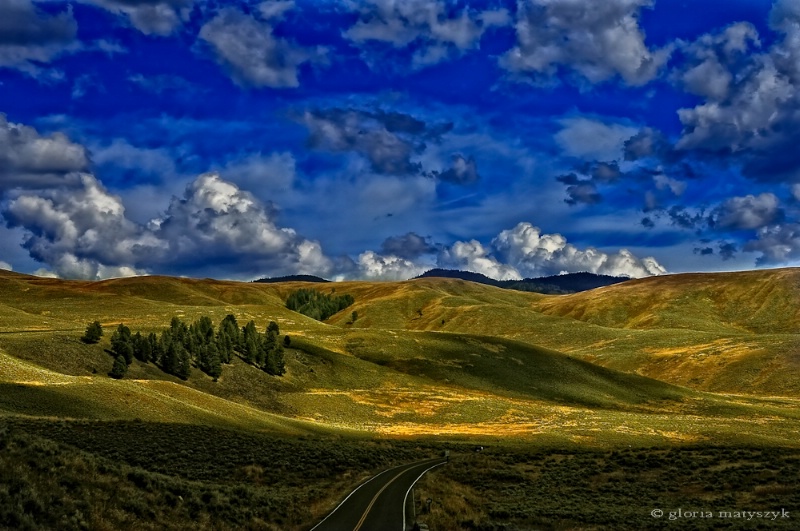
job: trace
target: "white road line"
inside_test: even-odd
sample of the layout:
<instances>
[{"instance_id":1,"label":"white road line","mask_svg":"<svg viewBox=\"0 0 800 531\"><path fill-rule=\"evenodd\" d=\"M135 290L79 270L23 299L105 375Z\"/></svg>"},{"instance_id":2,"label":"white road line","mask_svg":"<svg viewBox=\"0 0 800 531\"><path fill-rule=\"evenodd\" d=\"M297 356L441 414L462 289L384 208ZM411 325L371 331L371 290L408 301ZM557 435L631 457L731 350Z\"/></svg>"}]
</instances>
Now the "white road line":
<instances>
[{"instance_id":1,"label":"white road line","mask_svg":"<svg viewBox=\"0 0 800 531\"><path fill-rule=\"evenodd\" d=\"M321 521L309 531L313 531L338 510L355 492L368 483L382 475L393 470L407 466L409 464L403 464L383 471L369 479L365 481L357 487L338 505Z\"/></svg>"},{"instance_id":2,"label":"white road line","mask_svg":"<svg viewBox=\"0 0 800 531\"><path fill-rule=\"evenodd\" d=\"M402 509L403 518L402 531L406 531L406 515L405 511L406 505L406 501L409 493L413 487L420 478L426 473L430 470L436 467L446 463L447 461L442 462L430 467L422 472L412 483L408 489L404 497L403 502L403 511Z\"/></svg>"}]
</instances>

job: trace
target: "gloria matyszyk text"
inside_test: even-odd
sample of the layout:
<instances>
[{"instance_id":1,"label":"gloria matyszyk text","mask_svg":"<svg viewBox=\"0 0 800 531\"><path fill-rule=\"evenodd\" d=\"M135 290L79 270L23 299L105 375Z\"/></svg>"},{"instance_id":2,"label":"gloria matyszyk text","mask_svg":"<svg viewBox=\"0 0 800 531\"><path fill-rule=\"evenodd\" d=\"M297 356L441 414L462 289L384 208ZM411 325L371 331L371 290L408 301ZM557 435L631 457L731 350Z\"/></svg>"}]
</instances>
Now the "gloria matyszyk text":
<instances>
[{"instance_id":1,"label":"gloria matyszyk text","mask_svg":"<svg viewBox=\"0 0 800 531\"><path fill-rule=\"evenodd\" d=\"M784 509L765 511L733 510L712 511L706 510L686 510L678 507L678 509L667 511L660 509L653 509L650 515L654 518L665 518L669 520L692 519L729 519L752 520L769 520L790 519L790 513Z\"/></svg>"}]
</instances>

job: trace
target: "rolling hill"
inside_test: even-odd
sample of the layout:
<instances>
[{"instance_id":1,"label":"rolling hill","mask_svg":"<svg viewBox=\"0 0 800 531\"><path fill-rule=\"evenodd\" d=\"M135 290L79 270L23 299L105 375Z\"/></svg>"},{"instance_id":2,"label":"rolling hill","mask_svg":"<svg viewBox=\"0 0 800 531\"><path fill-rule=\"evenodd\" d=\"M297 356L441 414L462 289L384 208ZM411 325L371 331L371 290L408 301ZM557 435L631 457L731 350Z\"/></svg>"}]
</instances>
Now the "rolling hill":
<instances>
[{"instance_id":1,"label":"rolling hill","mask_svg":"<svg viewBox=\"0 0 800 531\"><path fill-rule=\"evenodd\" d=\"M794 437L796 413L792 386L797 382L780 357L781 370L760 380L762 395L787 397L778 399L712 395L700 391L722 381L731 386L730 392L761 392L744 374L727 368L743 360L718 358L717 372L699 383L666 378L662 355L647 350L657 348L686 349L672 357L702 368L703 361L692 358L692 349L716 341L749 341L767 347L770 341L793 339L786 310L779 334L755 327L758 319L744 313L735 324L715 322L726 308L697 295L691 300L697 321L684 316L683 327L665 326L684 314L669 301L698 292L695 277L646 279L568 296L548 296L503 289L454 279L429 278L403 282L342 282L314 288L352 294L357 302L324 324L284 308L284 300L293 289L310 286L303 282L244 283L162 277L142 277L93 282L65 281L1 272L0 277L0 346L3 352L0 376L0 410L8 414L172 421L219 424L290 433L322 431L383 434L515 435L571 440L603 440L634 436L650 441L723 437ZM116 383L106 376L112 361L106 351L109 333L100 345L85 345L78 340L88 322L97 319L108 329L120 322L143 332L158 331L176 314L188 322L207 314L217 323L230 312L242 323L253 318L261 331L274 319L291 339L285 377L272 377L235 358L217 383L196 370L186 383L136 360L125 379ZM762 289L762 303L786 288L787 272L759 272L772 289ZM704 278L714 290L730 292L750 280ZM750 421L754 417L785 419L766 435L763 427ZM672 286L670 294L647 297L650 281ZM359 312L355 324L350 321L351 308ZM674 383L694 385L698 391Z\"/></svg>"}]
</instances>

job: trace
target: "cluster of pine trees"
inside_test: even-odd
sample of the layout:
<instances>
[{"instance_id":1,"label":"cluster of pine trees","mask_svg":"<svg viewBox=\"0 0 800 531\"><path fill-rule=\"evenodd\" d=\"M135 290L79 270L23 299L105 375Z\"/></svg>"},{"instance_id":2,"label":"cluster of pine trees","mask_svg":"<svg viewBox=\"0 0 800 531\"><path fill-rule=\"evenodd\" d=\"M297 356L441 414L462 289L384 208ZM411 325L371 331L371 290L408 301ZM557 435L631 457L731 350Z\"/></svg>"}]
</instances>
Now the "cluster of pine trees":
<instances>
[{"instance_id":1,"label":"cluster of pine trees","mask_svg":"<svg viewBox=\"0 0 800 531\"><path fill-rule=\"evenodd\" d=\"M354 303L354 298L348 294L337 296L322 293L317 290L304 288L293 291L287 299L286 306L289 309L311 317L317 320L323 321L338 312L346 308Z\"/></svg>"},{"instance_id":2,"label":"cluster of pine trees","mask_svg":"<svg viewBox=\"0 0 800 531\"><path fill-rule=\"evenodd\" d=\"M120 324L111 337L111 350L115 360L110 376L121 379L134 358L146 363L152 362L168 373L185 380L190 376L193 366L216 380L221 375L223 364L230 364L234 355L272 375L281 375L285 373L284 346L290 343L289 337L285 336L283 342L278 341L279 325L271 320L264 335L258 332L252 320L240 329L235 316L228 314L216 330L210 317L204 316L189 325L177 317L173 317L169 328L164 330L158 336L154 333L143 335L137 331L134 335L126 325ZM96 330L96 322L87 327L87 336L90 329Z\"/></svg>"}]
</instances>

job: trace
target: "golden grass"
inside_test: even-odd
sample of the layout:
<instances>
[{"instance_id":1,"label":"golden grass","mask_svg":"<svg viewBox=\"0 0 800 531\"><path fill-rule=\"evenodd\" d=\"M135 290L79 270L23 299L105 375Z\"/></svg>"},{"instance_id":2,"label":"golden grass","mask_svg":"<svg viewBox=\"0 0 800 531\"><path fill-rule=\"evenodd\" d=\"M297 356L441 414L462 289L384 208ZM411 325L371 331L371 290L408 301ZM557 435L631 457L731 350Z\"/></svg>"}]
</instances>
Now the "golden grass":
<instances>
[{"instance_id":1,"label":"golden grass","mask_svg":"<svg viewBox=\"0 0 800 531\"><path fill-rule=\"evenodd\" d=\"M0 280L0 383L44 388L65 399L80 398L98 407L94 418L125 418L234 425L251 429L298 433L331 428L391 436L505 436L598 442L631 439L654 442L736 439L779 441L800 440L795 401L702 394L590 366L557 351L601 365L698 389L790 397L800 397L800 369L793 326L800 325L795 303L800 277L796 269L716 275L680 275L639 280L570 296L547 296L506 290L450 279L424 279L402 282L346 282L311 286L355 296L356 304L323 324L286 309L282 303L289 292L308 283L258 284L160 277L145 277L94 282L60 281L2 272ZM288 373L276 379L238 361L226 368L217 384L198 372L183 384L152 367L135 362L126 381L114 382L106 376L112 361L103 351L113 326L120 322L143 332L160 330L176 315L190 321L208 314L217 323L230 312L242 323L253 318L261 331L274 319L300 348L287 350ZM97 318L107 327L104 342L94 347L77 341L87 323ZM348 325L351 310L359 311L358 321ZM767 313L775 318L773 328L765 321Z\"/></svg>"}]
</instances>

